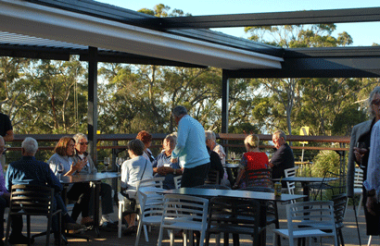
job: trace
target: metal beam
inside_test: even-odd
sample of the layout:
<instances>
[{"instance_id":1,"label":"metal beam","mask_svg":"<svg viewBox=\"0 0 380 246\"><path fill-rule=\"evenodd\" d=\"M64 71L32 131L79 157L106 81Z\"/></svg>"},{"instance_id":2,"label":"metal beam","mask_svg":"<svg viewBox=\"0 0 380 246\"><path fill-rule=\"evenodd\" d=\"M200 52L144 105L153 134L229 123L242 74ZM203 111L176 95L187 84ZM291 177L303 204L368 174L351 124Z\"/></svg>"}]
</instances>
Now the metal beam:
<instances>
[{"instance_id":1,"label":"metal beam","mask_svg":"<svg viewBox=\"0 0 380 246\"><path fill-rule=\"evenodd\" d=\"M97 144L97 127L98 115L97 83L97 71L98 73L97 66L98 64L97 59L97 54L98 50L94 47L89 47L89 55L90 55L88 71L88 133L89 149L89 153L94 163L97 163L97 152L96 148Z\"/></svg>"},{"instance_id":2,"label":"metal beam","mask_svg":"<svg viewBox=\"0 0 380 246\"><path fill-rule=\"evenodd\" d=\"M262 69L240 70L229 70L227 73L230 78L303 78L307 77L322 78L341 78L364 77L380 77L380 57L369 57L347 58L315 58L302 58L286 59L281 70L279 69Z\"/></svg>"},{"instance_id":3,"label":"metal beam","mask_svg":"<svg viewBox=\"0 0 380 246\"><path fill-rule=\"evenodd\" d=\"M174 17L146 20L153 26L160 26L164 29L178 28L219 28L234 27L257 26L291 25L310 24L346 23L359 22L367 22L380 21L380 7L374 8L362 8L346 9L324 10L302 11L281 12L265 13L243 14L223 15L201 16L178 17Z\"/></svg>"},{"instance_id":4,"label":"metal beam","mask_svg":"<svg viewBox=\"0 0 380 246\"><path fill-rule=\"evenodd\" d=\"M228 133L228 120L229 116L228 112L229 104L229 79L225 70L223 70L222 79L222 131L220 132L224 133Z\"/></svg>"}]
</instances>

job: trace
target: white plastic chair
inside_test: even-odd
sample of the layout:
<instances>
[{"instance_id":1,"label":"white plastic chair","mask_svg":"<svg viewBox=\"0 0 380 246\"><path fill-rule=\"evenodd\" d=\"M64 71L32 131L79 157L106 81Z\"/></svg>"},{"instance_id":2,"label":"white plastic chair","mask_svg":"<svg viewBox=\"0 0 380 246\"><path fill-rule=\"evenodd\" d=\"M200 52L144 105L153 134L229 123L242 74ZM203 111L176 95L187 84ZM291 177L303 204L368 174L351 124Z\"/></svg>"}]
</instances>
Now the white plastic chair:
<instances>
[{"instance_id":1,"label":"white plastic chair","mask_svg":"<svg viewBox=\"0 0 380 246\"><path fill-rule=\"evenodd\" d=\"M289 168L284 170L285 177L295 177L296 173L297 167L292 167L294 168ZM294 195L295 193L295 182L287 182L288 194L290 194Z\"/></svg>"},{"instance_id":2,"label":"white plastic chair","mask_svg":"<svg viewBox=\"0 0 380 246\"><path fill-rule=\"evenodd\" d=\"M357 216L361 215L360 214L362 204L363 200L363 190L362 185L363 187L363 181L364 177L363 170L359 168L355 168L354 183L354 195L360 195L359 206L358 204L357 212ZM347 201L347 207L348 205L348 199Z\"/></svg>"},{"instance_id":3,"label":"white plastic chair","mask_svg":"<svg viewBox=\"0 0 380 246\"><path fill-rule=\"evenodd\" d=\"M138 246L142 228L144 228L144 233L146 242L150 242L149 241L146 225L154 226L160 225L162 217L163 211L163 206L164 198L163 193L164 189L152 187L140 187L138 193L138 197L140 205L140 212L139 221L136 238L135 246Z\"/></svg>"},{"instance_id":4,"label":"white plastic chair","mask_svg":"<svg viewBox=\"0 0 380 246\"><path fill-rule=\"evenodd\" d=\"M168 229L170 232L170 245L172 246L174 242L173 230L182 229L184 230L183 237L184 235L184 245L187 240L185 231L190 231L190 237L192 237L193 233L192 231L200 231L200 235L199 246L203 246L207 227L208 199L201 198L192 196L181 195L175 194L166 194L164 201L164 212L162 217L157 246L161 246L163 237L163 233L164 229Z\"/></svg>"},{"instance_id":5,"label":"white plastic chair","mask_svg":"<svg viewBox=\"0 0 380 246\"><path fill-rule=\"evenodd\" d=\"M289 239L289 245L294 246L294 239L305 238L309 238L309 245L311 245L311 239L317 237L334 237L334 245L337 246L338 244L334 215L334 203L331 201L313 201L311 202L301 202L287 205L286 207L287 213L288 229L274 229L273 244L275 246L277 245L277 235Z\"/></svg>"},{"instance_id":6,"label":"white plastic chair","mask_svg":"<svg viewBox=\"0 0 380 246\"><path fill-rule=\"evenodd\" d=\"M178 176L177 176L173 178L175 186L175 189L177 189L181 188L182 175Z\"/></svg>"},{"instance_id":7,"label":"white plastic chair","mask_svg":"<svg viewBox=\"0 0 380 246\"><path fill-rule=\"evenodd\" d=\"M138 191L140 187L150 187L163 188L163 182L165 178L166 177L157 177L155 178L138 181L136 183L136 191L133 190L128 197L136 199L136 205L137 207L141 206L139 204L138 197L136 197L138 193L137 191ZM124 200L122 195L119 195L118 212L118 238L121 238L122 222L122 218L123 218L122 214L124 209Z\"/></svg>"}]
</instances>

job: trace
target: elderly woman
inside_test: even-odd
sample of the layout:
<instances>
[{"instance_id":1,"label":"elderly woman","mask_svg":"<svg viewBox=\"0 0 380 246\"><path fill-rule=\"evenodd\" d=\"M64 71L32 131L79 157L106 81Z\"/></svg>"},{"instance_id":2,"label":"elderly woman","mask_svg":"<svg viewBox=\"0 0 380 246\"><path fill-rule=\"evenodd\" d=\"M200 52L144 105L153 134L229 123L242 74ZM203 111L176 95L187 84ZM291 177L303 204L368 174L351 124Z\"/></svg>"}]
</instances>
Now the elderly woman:
<instances>
[{"instance_id":1,"label":"elderly woman","mask_svg":"<svg viewBox=\"0 0 380 246\"><path fill-rule=\"evenodd\" d=\"M176 143L176 137L173 135L167 135L163 142L163 151L158 155L156 159L152 164L154 173L155 173L155 177L165 177L165 180L163 182L163 189L175 189L174 177L182 174L182 170L178 162L171 163L171 154L175 147Z\"/></svg>"},{"instance_id":2,"label":"elderly woman","mask_svg":"<svg viewBox=\"0 0 380 246\"><path fill-rule=\"evenodd\" d=\"M153 170L151 162L142 156L144 152L145 147L143 142L137 139L130 141L127 146L128 148L128 153L131 159L126 161L122 164L121 171L121 180L122 194L124 198L125 209L124 214L126 214L124 217L128 225L126 232L128 234L136 231L137 227L135 226L136 212L136 183L139 181L153 178Z\"/></svg>"},{"instance_id":3,"label":"elderly woman","mask_svg":"<svg viewBox=\"0 0 380 246\"><path fill-rule=\"evenodd\" d=\"M86 135L81 133L77 133L74 137L75 143L75 154L73 158L75 163L85 160L86 162L83 168L78 172L85 174L97 173L97 169L91 157L88 157L87 149L88 147L88 139ZM108 215L114 213L113 207L112 188L109 184L105 183L101 183L100 191L102 212L102 217L101 221L102 227L112 226L113 222Z\"/></svg>"},{"instance_id":4,"label":"elderly woman","mask_svg":"<svg viewBox=\"0 0 380 246\"><path fill-rule=\"evenodd\" d=\"M376 140L371 138L373 127L380 118L380 87L375 87L370 94L368 102L369 109L372 119L366 121L354 126L351 133L350 150L349 154L347 178L347 195L352 198L354 195L354 190L353 186L354 182L355 164L356 163L364 170L364 180L367 180L367 175L372 181L375 180L369 177L370 169L366 170L369 163L370 149L372 142ZM367 235L380 235L380 221L379 210L376 215L368 213L368 208L364 206L367 228ZM363 188L364 200L370 203L370 208L373 205L375 194L374 195L375 183L374 182L370 182L367 188ZM379 165L378 161L377 163L372 163L371 167L372 171L376 165ZM379 178L379 173L373 173L378 176ZM376 155L380 153L372 153Z\"/></svg>"},{"instance_id":5,"label":"elderly woman","mask_svg":"<svg viewBox=\"0 0 380 246\"><path fill-rule=\"evenodd\" d=\"M86 158L75 163L73 159L75 148L75 141L72 137L66 136L60 139L57 144L54 150L55 153L51 157L48 161L53 172L57 175L59 165L63 166L63 170L64 176L74 175L78 172L80 172L87 163L87 158ZM89 204L91 191L90 188L89 183L74 183L69 189L67 193L67 198L71 200L76 200L71 216L75 222L82 212L82 217L81 224L86 224L93 223L93 220L89 216Z\"/></svg>"},{"instance_id":6,"label":"elderly woman","mask_svg":"<svg viewBox=\"0 0 380 246\"><path fill-rule=\"evenodd\" d=\"M140 131L137 136L136 139L138 139L144 143L144 150L143 157L150 161L152 163L155 159L152 153L149 148L151 146L152 140L152 135L148 133L149 132L142 130L144 131Z\"/></svg>"},{"instance_id":7,"label":"elderly woman","mask_svg":"<svg viewBox=\"0 0 380 246\"><path fill-rule=\"evenodd\" d=\"M260 142L258 135L254 134L247 136L244 141L244 145L245 145L247 151L243 156L240 162L240 164L242 167L239 172L234 188L240 187L238 186L244 187L244 184L241 182L244 177L244 173L249 170L264 169L268 168L268 164L269 162L268 157L265 152L260 152L259 147L259 140Z\"/></svg>"}]
</instances>

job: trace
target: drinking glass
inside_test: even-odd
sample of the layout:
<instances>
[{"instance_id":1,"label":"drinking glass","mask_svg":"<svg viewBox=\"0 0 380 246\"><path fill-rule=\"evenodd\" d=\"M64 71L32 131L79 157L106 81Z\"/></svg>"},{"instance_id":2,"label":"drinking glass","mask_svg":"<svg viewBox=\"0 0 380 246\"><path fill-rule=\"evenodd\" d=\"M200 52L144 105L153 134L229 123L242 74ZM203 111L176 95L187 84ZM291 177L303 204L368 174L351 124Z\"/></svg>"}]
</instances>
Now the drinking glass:
<instances>
[{"instance_id":1,"label":"drinking glass","mask_svg":"<svg viewBox=\"0 0 380 246\"><path fill-rule=\"evenodd\" d=\"M57 166L58 178L61 179L62 174L64 170L64 167L62 163L59 163Z\"/></svg>"},{"instance_id":2,"label":"drinking glass","mask_svg":"<svg viewBox=\"0 0 380 246\"><path fill-rule=\"evenodd\" d=\"M104 157L104 161L105 171L109 170L108 169L108 167L110 163L110 157Z\"/></svg>"}]
</instances>

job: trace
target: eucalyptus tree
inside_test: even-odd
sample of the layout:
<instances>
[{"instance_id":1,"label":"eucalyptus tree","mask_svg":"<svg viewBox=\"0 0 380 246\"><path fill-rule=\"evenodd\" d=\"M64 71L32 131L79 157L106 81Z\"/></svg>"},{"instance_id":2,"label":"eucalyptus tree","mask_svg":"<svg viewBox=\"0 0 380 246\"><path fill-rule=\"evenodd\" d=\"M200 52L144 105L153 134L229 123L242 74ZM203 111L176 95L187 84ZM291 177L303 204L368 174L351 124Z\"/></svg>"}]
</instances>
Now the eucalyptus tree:
<instances>
[{"instance_id":1,"label":"eucalyptus tree","mask_svg":"<svg viewBox=\"0 0 380 246\"><path fill-rule=\"evenodd\" d=\"M260 96L264 102L254 110L255 115L267 120L266 124L269 129L278 128L287 128L289 134L292 134L292 120L296 116L292 114L295 107L302 107L303 101L308 100L303 91L306 86L307 88L307 83L301 84L300 82L305 80L293 78L285 79L253 79L250 84L260 92ZM335 24L320 24L318 25L287 25L282 27L272 26L265 26L249 27L245 28L245 32L251 34L250 39L286 48L319 47L332 47L348 45L352 43L352 39L350 35L345 32L338 34L338 38L331 35L336 28ZM269 109L263 109L263 105L269 106Z\"/></svg>"}]
</instances>

